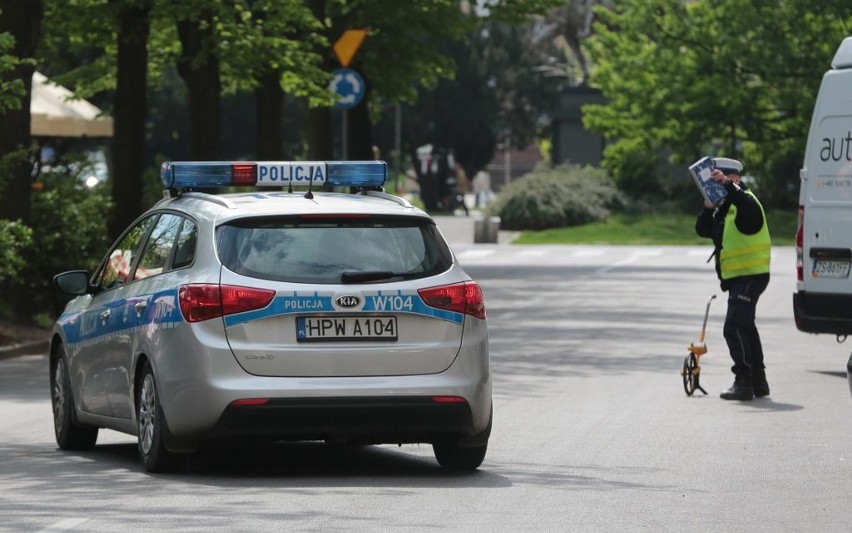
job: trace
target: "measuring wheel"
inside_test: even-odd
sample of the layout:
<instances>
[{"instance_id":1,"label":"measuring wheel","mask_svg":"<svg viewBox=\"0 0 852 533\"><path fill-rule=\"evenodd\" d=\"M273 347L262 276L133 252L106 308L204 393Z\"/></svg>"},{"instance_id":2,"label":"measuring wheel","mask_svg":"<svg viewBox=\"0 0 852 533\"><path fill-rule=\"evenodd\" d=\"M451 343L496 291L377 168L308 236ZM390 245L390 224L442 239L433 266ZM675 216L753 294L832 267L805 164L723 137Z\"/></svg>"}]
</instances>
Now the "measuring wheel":
<instances>
[{"instance_id":1,"label":"measuring wheel","mask_svg":"<svg viewBox=\"0 0 852 533\"><path fill-rule=\"evenodd\" d=\"M690 352L688 356L684 360L683 367L681 371L684 389L688 396L692 396L696 389L707 395L707 392L701 387L699 382L700 374L700 367L698 364L698 359L694 352Z\"/></svg>"},{"instance_id":2,"label":"measuring wheel","mask_svg":"<svg viewBox=\"0 0 852 533\"><path fill-rule=\"evenodd\" d=\"M707 395L707 392L699 385L699 380L701 368L699 364L700 358L707 353L707 347L704 341L705 335L705 331L709 313L710 304L717 295L712 295L708 300L705 311L704 318L698 341L689 344L688 349L689 354L684 360L681 372L684 389L688 396L692 396L696 389Z\"/></svg>"}]
</instances>

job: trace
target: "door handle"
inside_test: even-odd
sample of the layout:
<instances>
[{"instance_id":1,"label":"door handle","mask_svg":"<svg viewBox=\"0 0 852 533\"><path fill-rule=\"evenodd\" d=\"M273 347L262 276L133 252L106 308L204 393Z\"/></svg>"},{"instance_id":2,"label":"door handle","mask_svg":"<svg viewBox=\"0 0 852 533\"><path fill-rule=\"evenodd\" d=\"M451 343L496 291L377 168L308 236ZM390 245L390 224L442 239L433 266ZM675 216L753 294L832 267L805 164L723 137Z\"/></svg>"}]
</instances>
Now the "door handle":
<instances>
[{"instance_id":1,"label":"door handle","mask_svg":"<svg viewBox=\"0 0 852 533\"><path fill-rule=\"evenodd\" d=\"M105 323L109 317L111 313L109 309L102 311L99 315L100 320Z\"/></svg>"},{"instance_id":2,"label":"door handle","mask_svg":"<svg viewBox=\"0 0 852 533\"><path fill-rule=\"evenodd\" d=\"M148 304L147 301L140 301L140 302L135 303L134 308L138 317L141 317L144 313L147 308Z\"/></svg>"}]
</instances>

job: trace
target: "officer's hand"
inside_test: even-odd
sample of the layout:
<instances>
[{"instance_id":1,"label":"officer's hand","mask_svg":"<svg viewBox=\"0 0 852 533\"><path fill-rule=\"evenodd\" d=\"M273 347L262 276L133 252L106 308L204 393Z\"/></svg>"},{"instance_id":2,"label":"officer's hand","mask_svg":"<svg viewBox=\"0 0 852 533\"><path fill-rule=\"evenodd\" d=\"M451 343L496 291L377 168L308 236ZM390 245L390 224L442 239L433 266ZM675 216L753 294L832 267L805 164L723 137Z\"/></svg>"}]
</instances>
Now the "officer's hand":
<instances>
[{"instance_id":1,"label":"officer's hand","mask_svg":"<svg viewBox=\"0 0 852 533\"><path fill-rule=\"evenodd\" d=\"M724 185L726 183L731 180L721 171L717 169L714 169L711 174L711 178L715 181L720 183Z\"/></svg>"}]
</instances>

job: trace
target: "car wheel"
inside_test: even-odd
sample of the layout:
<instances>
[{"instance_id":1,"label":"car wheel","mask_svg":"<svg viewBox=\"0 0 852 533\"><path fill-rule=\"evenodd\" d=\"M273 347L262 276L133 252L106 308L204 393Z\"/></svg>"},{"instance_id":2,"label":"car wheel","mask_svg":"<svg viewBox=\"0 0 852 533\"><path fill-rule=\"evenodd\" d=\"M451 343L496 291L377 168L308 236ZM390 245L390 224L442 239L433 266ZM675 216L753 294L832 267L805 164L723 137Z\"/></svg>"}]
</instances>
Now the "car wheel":
<instances>
[{"instance_id":1,"label":"car wheel","mask_svg":"<svg viewBox=\"0 0 852 533\"><path fill-rule=\"evenodd\" d=\"M143 367L136 394L136 403L138 427L138 450L141 462L146 471L153 472L166 472L175 470L180 464L180 455L169 451L165 446L163 440L163 435L166 425L159 399L153 370L150 363L146 362Z\"/></svg>"},{"instance_id":2,"label":"car wheel","mask_svg":"<svg viewBox=\"0 0 852 533\"><path fill-rule=\"evenodd\" d=\"M70 380L64 348L60 345L52 362L51 375L51 395L56 442L61 450L82 450L91 449L96 443L98 432L98 427L82 425L76 421L76 405L70 385Z\"/></svg>"},{"instance_id":3,"label":"car wheel","mask_svg":"<svg viewBox=\"0 0 852 533\"><path fill-rule=\"evenodd\" d=\"M434 454L439 464L445 468L455 470L475 470L481 465L485 457L487 449L487 443L480 446L470 447L460 447L456 441L445 441L433 443L433 448Z\"/></svg>"}]
</instances>

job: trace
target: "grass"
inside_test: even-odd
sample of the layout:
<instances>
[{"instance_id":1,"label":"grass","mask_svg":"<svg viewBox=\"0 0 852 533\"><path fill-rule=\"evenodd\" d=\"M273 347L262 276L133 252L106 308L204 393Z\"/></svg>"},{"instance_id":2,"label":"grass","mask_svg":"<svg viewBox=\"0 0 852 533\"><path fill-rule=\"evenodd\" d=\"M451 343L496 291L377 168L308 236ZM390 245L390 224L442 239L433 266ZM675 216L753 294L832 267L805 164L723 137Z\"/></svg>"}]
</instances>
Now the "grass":
<instances>
[{"instance_id":1,"label":"grass","mask_svg":"<svg viewBox=\"0 0 852 533\"><path fill-rule=\"evenodd\" d=\"M525 231L512 243L517 244L607 244L640 245L685 245L708 244L709 240L698 237L694 231L696 215L665 213L640 215L614 214L607 221L579 226L536 231ZM794 244L797 225L797 214L795 210L785 211L775 210L767 213L768 222L773 245L780 246L790 246Z\"/></svg>"}]
</instances>

